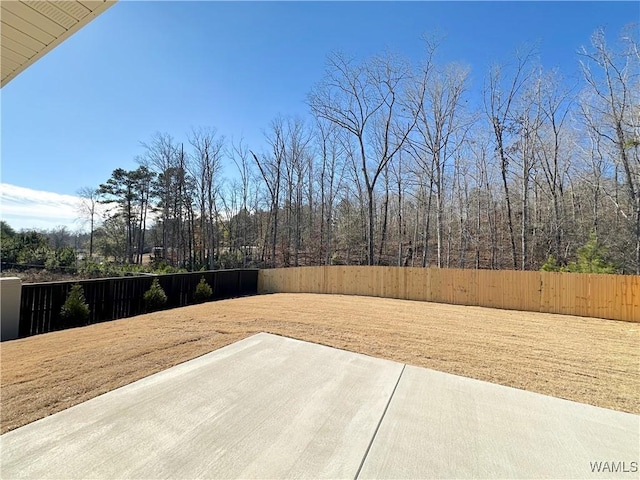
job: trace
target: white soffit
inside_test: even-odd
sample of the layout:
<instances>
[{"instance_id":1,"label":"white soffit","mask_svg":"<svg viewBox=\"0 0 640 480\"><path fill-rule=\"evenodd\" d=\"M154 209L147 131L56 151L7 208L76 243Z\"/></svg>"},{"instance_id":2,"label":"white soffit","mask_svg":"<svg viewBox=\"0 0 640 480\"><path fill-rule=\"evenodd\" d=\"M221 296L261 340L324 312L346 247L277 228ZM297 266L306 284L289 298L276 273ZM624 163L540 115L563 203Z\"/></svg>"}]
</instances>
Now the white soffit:
<instances>
[{"instance_id":1,"label":"white soffit","mask_svg":"<svg viewBox=\"0 0 640 480\"><path fill-rule=\"evenodd\" d=\"M99 0L77 1L73 0L53 1L35 1L1 0L0 5L0 58L1 86L3 87L20 73L92 20L114 4L118 0Z\"/></svg>"}]
</instances>

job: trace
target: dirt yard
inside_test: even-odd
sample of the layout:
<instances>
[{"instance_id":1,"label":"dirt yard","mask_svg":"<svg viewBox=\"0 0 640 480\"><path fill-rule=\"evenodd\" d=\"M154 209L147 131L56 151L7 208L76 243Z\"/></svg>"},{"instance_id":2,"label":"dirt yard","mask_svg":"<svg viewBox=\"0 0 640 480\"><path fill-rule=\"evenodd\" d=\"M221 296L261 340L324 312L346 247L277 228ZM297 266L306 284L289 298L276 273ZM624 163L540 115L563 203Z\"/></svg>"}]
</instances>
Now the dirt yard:
<instances>
[{"instance_id":1,"label":"dirt yard","mask_svg":"<svg viewBox=\"0 0 640 480\"><path fill-rule=\"evenodd\" d=\"M1 429L3 433L149 375L259 332L268 332L447 372L613 409L640 414L640 324L547 314L530 313L366 297L300 294L275 294L214 302L1 343Z\"/></svg>"}]
</instances>

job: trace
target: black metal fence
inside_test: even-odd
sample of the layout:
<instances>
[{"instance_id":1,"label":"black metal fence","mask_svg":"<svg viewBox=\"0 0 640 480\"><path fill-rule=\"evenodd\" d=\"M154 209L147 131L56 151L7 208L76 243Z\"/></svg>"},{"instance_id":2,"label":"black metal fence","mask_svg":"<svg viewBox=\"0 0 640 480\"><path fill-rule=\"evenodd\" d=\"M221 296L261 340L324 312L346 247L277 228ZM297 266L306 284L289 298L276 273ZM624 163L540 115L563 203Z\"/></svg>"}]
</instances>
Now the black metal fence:
<instances>
[{"instance_id":1,"label":"black metal fence","mask_svg":"<svg viewBox=\"0 0 640 480\"><path fill-rule=\"evenodd\" d=\"M257 294L258 269L237 269L149 276L142 276L28 284L22 285L19 333L19 337L23 337L80 326L61 319L60 311L72 286L77 283L83 287L85 297L90 309L90 316L85 325L134 316L145 312L143 295L150 287L155 277L167 295L166 309L194 304L195 288L203 276L213 291L212 300Z\"/></svg>"}]
</instances>

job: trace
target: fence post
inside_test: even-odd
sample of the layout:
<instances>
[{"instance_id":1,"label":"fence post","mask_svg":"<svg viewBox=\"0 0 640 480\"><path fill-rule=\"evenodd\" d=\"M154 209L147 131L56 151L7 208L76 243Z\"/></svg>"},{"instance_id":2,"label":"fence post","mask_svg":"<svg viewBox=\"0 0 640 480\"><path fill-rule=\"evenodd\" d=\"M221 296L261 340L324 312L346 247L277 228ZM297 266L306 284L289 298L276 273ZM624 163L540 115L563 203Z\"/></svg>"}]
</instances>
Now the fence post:
<instances>
[{"instance_id":1,"label":"fence post","mask_svg":"<svg viewBox=\"0 0 640 480\"><path fill-rule=\"evenodd\" d=\"M0 341L17 339L19 335L20 309L22 283L20 279L15 277L0 278L0 323L1 327L0 332Z\"/></svg>"}]
</instances>

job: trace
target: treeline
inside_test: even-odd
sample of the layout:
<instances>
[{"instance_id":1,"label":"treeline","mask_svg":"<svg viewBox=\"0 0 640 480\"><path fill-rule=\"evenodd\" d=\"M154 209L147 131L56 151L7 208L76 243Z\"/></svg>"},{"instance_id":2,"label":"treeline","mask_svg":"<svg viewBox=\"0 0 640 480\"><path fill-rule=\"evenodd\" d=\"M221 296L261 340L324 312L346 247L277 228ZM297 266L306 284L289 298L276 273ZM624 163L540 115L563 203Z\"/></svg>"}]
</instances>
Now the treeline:
<instances>
[{"instance_id":1,"label":"treeline","mask_svg":"<svg viewBox=\"0 0 640 480\"><path fill-rule=\"evenodd\" d=\"M77 265L77 252L81 245L80 237L74 237L65 227L44 231L29 230L17 232L5 221L0 221L0 258L3 269L18 267L26 268L47 269L51 271L58 271L75 273Z\"/></svg>"},{"instance_id":2,"label":"treeline","mask_svg":"<svg viewBox=\"0 0 640 480\"><path fill-rule=\"evenodd\" d=\"M0 275L17 276L27 283L36 283L77 278L99 278L138 275L148 273L161 274L187 272L184 268L171 267L161 258L156 258L150 255L149 261L127 264L116 258L102 255L104 243L98 234L96 254L89 255L90 234L79 231L71 231L65 226L44 230L31 229L17 232L6 221L0 221ZM145 249L147 253L153 252L148 244Z\"/></svg>"},{"instance_id":3,"label":"treeline","mask_svg":"<svg viewBox=\"0 0 640 480\"><path fill-rule=\"evenodd\" d=\"M578 53L582 76L578 85L570 87L559 71L544 71L532 51L515 55L507 64L495 66L485 75L481 91L470 92L469 71L462 65L438 63L437 43L426 41L423 61L415 66L402 58L386 54L359 61L336 53L328 57L326 75L309 91L309 119L278 116L265 131L268 148L257 152L241 141L229 141L212 129L194 129L183 143L166 134L157 134L145 145L136 170L117 169L100 187L83 189L84 217L90 226L89 257L99 250L100 255L128 264L142 263L145 251L174 266L194 270L202 268L344 264L368 264L501 269L560 269L576 264L578 250L590 244L611 271L640 274L640 102L638 29L631 25L610 47L602 30L593 35L590 46ZM111 206L105 218L98 216L100 202ZM232 174L223 179L222 167Z\"/></svg>"}]
</instances>

